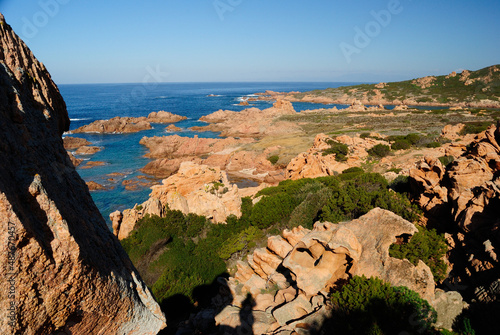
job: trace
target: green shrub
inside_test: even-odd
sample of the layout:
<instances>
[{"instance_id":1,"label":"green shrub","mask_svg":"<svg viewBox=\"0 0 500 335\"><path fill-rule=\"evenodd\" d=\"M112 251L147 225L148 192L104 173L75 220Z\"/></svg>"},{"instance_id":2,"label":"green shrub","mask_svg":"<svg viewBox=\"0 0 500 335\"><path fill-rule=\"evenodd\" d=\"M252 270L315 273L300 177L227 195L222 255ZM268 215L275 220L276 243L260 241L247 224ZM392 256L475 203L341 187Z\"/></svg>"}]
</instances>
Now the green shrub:
<instances>
[{"instance_id":1,"label":"green shrub","mask_svg":"<svg viewBox=\"0 0 500 335\"><path fill-rule=\"evenodd\" d=\"M323 330L334 329L337 334L431 334L435 332L432 325L437 319L436 312L427 301L419 297L417 293L405 287L393 287L377 278L369 278L356 276L351 279L336 292L331 294L330 299L334 310L331 319L323 326Z\"/></svg>"},{"instance_id":2,"label":"green shrub","mask_svg":"<svg viewBox=\"0 0 500 335\"><path fill-rule=\"evenodd\" d=\"M306 195L304 199L293 211L290 216L290 219L288 225L289 228L301 226L305 228L312 229L314 224L319 218L319 214L324 206L328 203L328 201L333 195L332 190L327 187L323 186L315 192L311 192Z\"/></svg>"},{"instance_id":3,"label":"green shrub","mask_svg":"<svg viewBox=\"0 0 500 335\"><path fill-rule=\"evenodd\" d=\"M461 135L472 134L476 134L480 133L484 131L491 125L491 121L485 121L483 122L471 122L465 123L465 127L461 130L459 134Z\"/></svg>"},{"instance_id":4,"label":"green shrub","mask_svg":"<svg viewBox=\"0 0 500 335\"><path fill-rule=\"evenodd\" d=\"M296 180L286 180L279 183L278 186L266 188L258 192L256 196L266 195L268 196L277 194L282 193L286 193L290 195L295 194L305 185L313 182L316 180L308 178Z\"/></svg>"},{"instance_id":5,"label":"green shrub","mask_svg":"<svg viewBox=\"0 0 500 335\"><path fill-rule=\"evenodd\" d=\"M405 150L410 148L411 147L411 143L408 141L403 139L399 139L392 143L391 145L391 149L394 150Z\"/></svg>"},{"instance_id":6,"label":"green shrub","mask_svg":"<svg viewBox=\"0 0 500 335\"><path fill-rule=\"evenodd\" d=\"M416 221L419 217L420 212L416 206L411 204L407 198L400 194L389 191L387 181L379 174L371 173L367 173L355 177L342 183L339 187L333 190L333 195L328 202L323 208L320 216L323 221L338 222L353 219L365 214L373 208L378 207L389 210L397 214L410 221Z\"/></svg>"},{"instance_id":7,"label":"green shrub","mask_svg":"<svg viewBox=\"0 0 500 335\"><path fill-rule=\"evenodd\" d=\"M441 143L436 141L432 142L431 142L426 145L427 148L436 148L441 147Z\"/></svg>"},{"instance_id":8,"label":"green shrub","mask_svg":"<svg viewBox=\"0 0 500 335\"><path fill-rule=\"evenodd\" d=\"M255 245L254 241L259 239L264 236L261 230L255 227L251 226L242 231L238 234L232 236L226 240L222 248L218 250L218 254L221 258L226 260L230 258L233 254L247 248L251 248Z\"/></svg>"},{"instance_id":9,"label":"green shrub","mask_svg":"<svg viewBox=\"0 0 500 335\"><path fill-rule=\"evenodd\" d=\"M371 148L372 149L367 150L368 154L371 156L382 158L388 156L390 152L390 147L386 145L380 144L378 144Z\"/></svg>"},{"instance_id":10,"label":"green shrub","mask_svg":"<svg viewBox=\"0 0 500 335\"><path fill-rule=\"evenodd\" d=\"M364 170L360 167L351 167L347 169L343 171L342 170L342 174L347 174L354 173L359 174L364 173Z\"/></svg>"},{"instance_id":11,"label":"green shrub","mask_svg":"<svg viewBox=\"0 0 500 335\"><path fill-rule=\"evenodd\" d=\"M387 171L388 172L393 172L397 174L398 174L403 170L400 168L392 168Z\"/></svg>"},{"instance_id":12,"label":"green shrub","mask_svg":"<svg viewBox=\"0 0 500 335\"><path fill-rule=\"evenodd\" d=\"M454 157L450 155L451 156L442 156L438 158L439 160L445 168L448 164L449 164L453 162L454 161Z\"/></svg>"},{"instance_id":13,"label":"green shrub","mask_svg":"<svg viewBox=\"0 0 500 335\"><path fill-rule=\"evenodd\" d=\"M339 162L348 160L347 159L346 155L347 156L349 152L349 149L347 145L333 140L327 140L327 142L330 146L331 147L325 150L324 150L322 154L323 156L331 154L335 154L335 160L339 161Z\"/></svg>"},{"instance_id":14,"label":"green shrub","mask_svg":"<svg viewBox=\"0 0 500 335\"><path fill-rule=\"evenodd\" d=\"M417 265L419 260L421 260L429 266L434 276L435 281L438 282L444 279L446 275L446 265L443 260L443 258L447 250L446 242L443 236L438 234L435 230L427 230L426 228L418 226L418 232L411 239L409 243L405 244L392 244L389 251L391 257L409 260L413 265Z\"/></svg>"},{"instance_id":15,"label":"green shrub","mask_svg":"<svg viewBox=\"0 0 500 335\"><path fill-rule=\"evenodd\" d=\"M267 228L273 224L279 222L289 216L295 207L296 205L291 196L285 193L281 193L275 195L262 198L258 203L254 205L250 218L252 225L262 229Z\"/></svg>"},{"instance_id":16,"label":"green shrub","mask_svg":"<svg viewBox=\"0 0 500 335\"><path fill-rule=\"evenodd\" d=\"M389 188L399 193L410 193L411 190L410 187L409 177L407 176L402 175L398 175L393 181L389 183Z\"/></svg>"},{"instance_id":17,"label":"green shrub","mask_svg":"<svg viewBox=\"0 0 500 335\"><path fill-rule=\"evenodd\" d=\"M271 164L275 165L278 161L279 160L279 156L277 155L273 155L267 158L270 163L271 161Z\"/></svg>"},{"instance_id":18,"label":"green shrub","mask_svg":"<svg viewBox=\"0 0 500 335\"><path fill-rule=\"evenodd\" d=\"M421 135L415 133L411 133L405 136L405 140L407 141L412 145L416 145L421 139Z\"/></svg>"}]
</instances>

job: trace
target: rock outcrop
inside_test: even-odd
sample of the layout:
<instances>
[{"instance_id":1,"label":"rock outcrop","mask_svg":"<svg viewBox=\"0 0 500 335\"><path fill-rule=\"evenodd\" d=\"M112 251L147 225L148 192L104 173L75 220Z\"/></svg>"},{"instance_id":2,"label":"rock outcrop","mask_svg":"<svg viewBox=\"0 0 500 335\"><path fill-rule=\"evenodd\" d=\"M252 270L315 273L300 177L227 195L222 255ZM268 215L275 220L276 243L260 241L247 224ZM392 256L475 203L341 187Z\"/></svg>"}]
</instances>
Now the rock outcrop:
<instances>
[{"instance_id":1,"label":"rock outcrop","mask_svg":"<svg viewBox=\"0 0 500 335\"><path fill-rule=\"evenodd\" d=\"M486 131L477 135L461 155L445 167L435 158L427 157L414 169L409 173L413 196L424 210L431 223L449 232L447 236L449 247L448 257L453 269L449 277L452 282L466 283L470 291L479 286L487 286L500 275L498 268L498 261L495 251L500 249L500 224L498 220L500 199L500 183L497 177L500 172L500 129L492 124Z\"/></svg>"},{"instance_id":2,"label":"rock outcrop","mask_svg":"<svg viewBox=\"0 0 500 335\"><path fill-rule=\"evenodd\" d=\"M291 160L286 169L286 178L294 180L305 178L313 178L338 174L350 167L360 166L363 161L368 155L367 150L380 143L387 144L387 142L370 138L351 137L346 135L339 136L334 139L324 134L318 134L315 139L312 147L306 152L300 154ZM332 142L338 142L348 146L349 152L345 160L339 161L335 154L325 154L325 151L329 149Z\"/></svg>"},{"instance_id":3,"label":"rock outcrop","mask_svg":"<svg viewBox=\"0 0 500 335\"><path fill-rule=\"evenodd\" d=\"M235 176L270 183L278 182L284 179L284 174L281 167L270 163L268 158L274 148L268 148L261 152L244 150L245 145L255 143L255 139L249 138L236 139L232 137L221 139L195 137L191 138L173 135L161 137L145 137L141 139L140 143L146 146L150 151L146 156L156 159L145 166L141 171L159 178L165 178L177 172L182 162L190 162L215 167L225 171Z\"/></svg>"},{"instance_id":4,"label":"rock outcrop","mask_svg":"<svg viewBox=\"0 0 500 335\"><path fill-rule=\"evenodd\" d=\"M179 210L186 214L191 213L205 216L216 223L223 223L229 215L241 216L241 198L238 187L228 181L226 173L215 167L211 167L190 162L182 162L177 173L162 181L162 185L153 186L149 199L141 205L134 208L125 210L122 214L115 212L110 215L116 235L120 240L127 237L134 228L137 221L147 214L162 216L166 207L172 210Z\"/></svg>"},{"instance_id":5,"label":"rock outcrop","mask_svg":"<svg viewBox=\"0 0 500 335\"><path fill-rule=\"evenodd\" d=\"M175 123L187 119L186 117L163 111L149 113L148 117L117 117L107 120L97 120L88 125L80 127L72 131L72 133L132 133L150 129L152 128L151 123Z\"/></svg>"},{"instance_id":6,"label":"rock outcrop","mask_svg":"<svg viewBox=\"0 0 500 335\"><path fill-rule=\"evenodd\" d=\"M395 286L406 286L417 292L425 299L434 298L434 280L430 270L422 261L415 267L409 261L396 259L389 256L389 247L402 235L410 236L417 232L416 226L388 211L376 208L358 219L343 224L316 223L312 231L301 227L283 231L282 236L274 236L268 239L267 247L258 249L247 258L247 262L238 261L236 274L228 282L232 301L215 318L217 324L234 329L241 327L241 310L247 308L246 303L249 293L254 301L253 310L254 320L252 327L255 334L268 333L277 334L295 331L301 333L299 328L320 324L331 312L326 302L329 291L339 281L356 275L375 276Z\"/></svg>"},{"instance_id":7,"label":"rock outcrop","mask_svg":"<svg viewBox=\"0 0 500 335\"><path fill-rule=\"evenodd\" d=\"M0 333L5 334L53 334L57 333L86 334L155 334L165 326L165 319L158 305L117 240L108 229L105 222L91 198L87 187L75 170L64 148L61 136L69 127L69 120L64 101L46 69L12 30L0 14L0 215L2 249L0 262L4 271L0 277Z\"/></svg>"},{"instance_id":8,"label":"rock outcrop","mask_svg":"<svg viewBox=\"0 0 500 335\"><path fill-rule=\"evenodd\" d=\"M91 145L91 142L90 142L85 139L76 137L65 136L63 139L64 148L67 150L75 150L83 146L87 146Z\"/></svg>"},{"instance_id":9,"label":"rock outcrop","mask_svg":"<svg viewBox=\"0 0 500 335\"><path fill-rule=\"evenodd\" d=\"M291 123L276 120L279 116L297 114L290 102L278 99L271 108L261 110L257 108L248 108L240 112L236 112L227 110L221 110L200 118L200 120L211 124L203 127L193 127L192 129L198 131L212 131L221 132L221 136L227 137L231 136L238 137L251 137L256 138L268 135L279 135L302 132L301 128L297 125Z\"/></svg>"}]
</instances>

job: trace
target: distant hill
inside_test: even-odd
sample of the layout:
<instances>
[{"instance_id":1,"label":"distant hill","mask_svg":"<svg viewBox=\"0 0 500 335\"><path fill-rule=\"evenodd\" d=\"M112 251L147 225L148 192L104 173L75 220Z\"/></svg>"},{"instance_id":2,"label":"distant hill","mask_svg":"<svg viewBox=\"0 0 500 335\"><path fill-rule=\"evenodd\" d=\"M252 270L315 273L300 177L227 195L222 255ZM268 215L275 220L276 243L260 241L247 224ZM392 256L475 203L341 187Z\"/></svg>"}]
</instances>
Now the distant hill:
<instances>
[{"instance_id":1,"label":"distant hill","mask_svg":"<svg viewBox=\"0 0 500 335\"><path fill-rule=\"evenodd\" d=\"M366 84L318 90L302 93L292 93L287 96L288 100L330 103L349 104L357 100L364 104L381 105L397 105L401 104L412 105L441 105L445 106L456 105L474 107L500 107L500 64L473 71L465 70L458 74L454 72L448 75L436 76L430 76L406 81L374 84Z\"/></svg>"}]
</instances>

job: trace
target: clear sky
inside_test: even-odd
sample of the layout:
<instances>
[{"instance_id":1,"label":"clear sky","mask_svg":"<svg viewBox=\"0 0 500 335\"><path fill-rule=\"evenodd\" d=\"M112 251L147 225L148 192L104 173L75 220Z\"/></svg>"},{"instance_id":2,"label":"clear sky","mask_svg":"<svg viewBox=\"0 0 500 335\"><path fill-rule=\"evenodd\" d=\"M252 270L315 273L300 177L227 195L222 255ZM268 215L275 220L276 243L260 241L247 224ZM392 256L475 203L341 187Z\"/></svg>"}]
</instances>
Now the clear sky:
<instances>
[{"instance_id":1,"label":"clear sky","mask_svg":"<svg viewBox=\"0 0 500 335\"><path fill-rule=\"evenodd\" d=\"M431 74L444 74L463 69L474 70L500 63L500 1L495 0L264 0L5 0L0 0L0 10L8 22L49 70L56 83L94 83L139 82L155 77L161 81L174 82L197 81L359 81L370 82L403 80Z\"/></svg>"}]
</instances>

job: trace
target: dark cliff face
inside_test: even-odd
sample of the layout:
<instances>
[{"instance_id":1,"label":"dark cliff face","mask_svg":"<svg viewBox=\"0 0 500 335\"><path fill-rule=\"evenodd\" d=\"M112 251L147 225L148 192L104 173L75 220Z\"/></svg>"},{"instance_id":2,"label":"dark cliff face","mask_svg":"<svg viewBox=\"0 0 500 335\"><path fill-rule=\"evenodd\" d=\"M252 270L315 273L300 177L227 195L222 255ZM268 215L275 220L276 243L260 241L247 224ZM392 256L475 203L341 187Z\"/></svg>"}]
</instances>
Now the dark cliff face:
<instances>
[{"instance_id":1,"label":"dark cliff face","mask_svg":"<svg viewBox=\"0 0 500 335\"><path fill-rule=\"evenodd\" d=\"M43 64L37 61L29 49L11 29L0 13L0 248L0 261L5 274L0 277L0 333L48 334L58 331L69 331L73 334L156 334L165 324L164 316L117 240L108 229L105 222L92 200L86 185L76 172L63 147L61 136L69 127L69 120L64 101Z\"/></svg>"}]
</instances>

